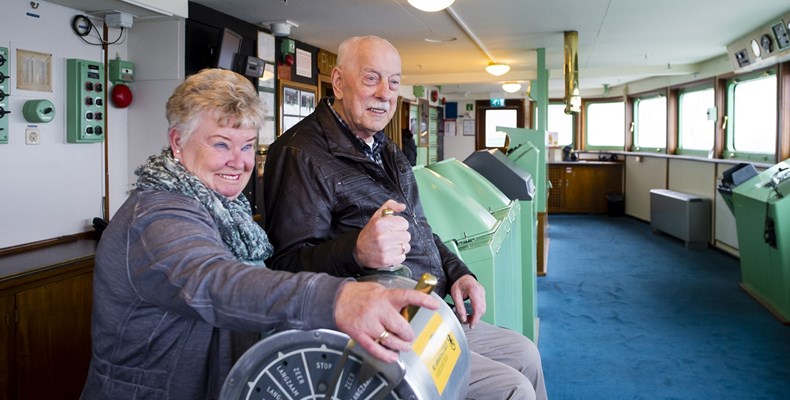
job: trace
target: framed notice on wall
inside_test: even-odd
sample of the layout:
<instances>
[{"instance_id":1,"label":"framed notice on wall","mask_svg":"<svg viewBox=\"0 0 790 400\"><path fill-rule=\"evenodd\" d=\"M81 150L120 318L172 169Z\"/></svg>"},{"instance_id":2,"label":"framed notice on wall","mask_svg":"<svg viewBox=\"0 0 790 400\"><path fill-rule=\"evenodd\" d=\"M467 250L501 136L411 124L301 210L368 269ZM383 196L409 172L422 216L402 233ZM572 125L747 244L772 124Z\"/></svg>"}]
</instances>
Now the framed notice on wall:
<instances>
[{"instance_id":1,"label":"framed notice on wall","mask_svg":"<svg viewBox=\"0 0 790 400\"><path fill-rule=\"evenodd\" d=\"M280 116L278 136L285 132L314 111L317 99L317 87L313 85L309 85L291 81L279 80L279 104Z\"/></svg>"},{"instance_id":2,"label":"framed notice on wall","mask_svg":"<svg viewBox=\"0 0 790 400\"><path fill-rule=\"evenodd\" d=\"M463 124L463 135L466 136L475 136L475 120L473 119L464 119Z\"/></svg>"}]
</instances>

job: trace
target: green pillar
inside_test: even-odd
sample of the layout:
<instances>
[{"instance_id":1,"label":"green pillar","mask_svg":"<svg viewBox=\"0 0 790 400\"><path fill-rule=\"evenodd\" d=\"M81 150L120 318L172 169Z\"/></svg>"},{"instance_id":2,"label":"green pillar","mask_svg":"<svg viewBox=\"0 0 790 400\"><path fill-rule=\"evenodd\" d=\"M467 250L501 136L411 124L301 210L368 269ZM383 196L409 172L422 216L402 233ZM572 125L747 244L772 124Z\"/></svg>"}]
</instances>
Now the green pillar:
<instances>
[{"instance_id":1,"label":"green pillar","mask_svg":"<svg viewBox=\"0 0 790 400\"><path fill-rule=\"evenodd\" d=\"M537 80L531 82L531 96L535 102L537 124L535 125L537 130L542 131L547 131L547 126L548 104L549 103L548 92L549 72L546 68L545 59L545 49L540 47L537 51Z\"/></svg>"}]
</instances>

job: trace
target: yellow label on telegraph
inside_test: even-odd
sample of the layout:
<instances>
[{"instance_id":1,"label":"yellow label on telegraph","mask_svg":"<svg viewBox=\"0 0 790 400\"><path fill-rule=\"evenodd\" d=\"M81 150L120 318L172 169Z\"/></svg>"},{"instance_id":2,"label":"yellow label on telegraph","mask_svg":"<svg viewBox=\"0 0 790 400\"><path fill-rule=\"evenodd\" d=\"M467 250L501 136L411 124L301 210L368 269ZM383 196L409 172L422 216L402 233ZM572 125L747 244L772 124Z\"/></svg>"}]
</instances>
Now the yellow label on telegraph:
<instances>
[{"instance_id":1,"label":"yellow label on telegraph","mask_svg":"<svg viewBox=\"0 0 790 400\"><path fill-rule=\"evenodd\" d=\"M456 337L450 330L448 324L444 324L442 318L438 313L435 312L415 341L413 348L415 352L429 371L440 395L441 395L450 377L461 354L461 350Z\"/></svg>"}]
</instances>

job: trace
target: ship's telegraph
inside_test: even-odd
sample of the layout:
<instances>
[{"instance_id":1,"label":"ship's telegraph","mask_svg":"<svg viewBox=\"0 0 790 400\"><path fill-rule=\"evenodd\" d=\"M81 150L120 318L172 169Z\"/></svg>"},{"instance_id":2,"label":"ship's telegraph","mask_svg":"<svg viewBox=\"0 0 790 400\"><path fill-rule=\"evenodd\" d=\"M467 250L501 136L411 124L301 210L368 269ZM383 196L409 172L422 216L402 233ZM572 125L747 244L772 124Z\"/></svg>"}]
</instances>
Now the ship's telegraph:
<instances>
[{"instance_id":1,"label":"ship's telegraph","mask_svg":"<svg viewBox=\"0 0 790 400\"><path fill-rule=\"evenodd\" d=\"M416 335L411 352L401 353L396 363L385 363L375 358L345 334L334 330L321 329L308 331L290 330L273 334L260 341L245 352L232 369L223 386L220 398L224 400L247 399L280 399L303 400L312 399L407 400L462 399L466 394L470 377L470 358L467 341L457 317L438 295L431 293L440 303L440 309L406 308L401 312L410 323ZM382 274L364 277L359 280L374 281L391 288L414 288L428 293L434 287L437 278L425 273L418 282L399 275Z\"/></svg>"}]
</instances>

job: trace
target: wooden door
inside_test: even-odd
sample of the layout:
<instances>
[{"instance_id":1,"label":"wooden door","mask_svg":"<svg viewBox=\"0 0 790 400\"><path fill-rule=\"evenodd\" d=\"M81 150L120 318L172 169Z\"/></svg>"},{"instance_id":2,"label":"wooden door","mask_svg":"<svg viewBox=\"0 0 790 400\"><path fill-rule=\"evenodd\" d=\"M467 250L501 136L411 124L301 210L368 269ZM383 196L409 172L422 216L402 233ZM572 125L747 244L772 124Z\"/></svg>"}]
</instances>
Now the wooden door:
<instances>
[{"instance_id":1,"label":"wooden door","mask_svg":"<svg viewBox=\"0 0 790 400\"><path fill-rule=\"evenodd\" d=\"M548 165L548 179L551 185L550 189L548 190L547 205L547 212L558 212L564 208L565 167L562 165Z\"/></svg>"}]
</instances>

